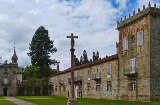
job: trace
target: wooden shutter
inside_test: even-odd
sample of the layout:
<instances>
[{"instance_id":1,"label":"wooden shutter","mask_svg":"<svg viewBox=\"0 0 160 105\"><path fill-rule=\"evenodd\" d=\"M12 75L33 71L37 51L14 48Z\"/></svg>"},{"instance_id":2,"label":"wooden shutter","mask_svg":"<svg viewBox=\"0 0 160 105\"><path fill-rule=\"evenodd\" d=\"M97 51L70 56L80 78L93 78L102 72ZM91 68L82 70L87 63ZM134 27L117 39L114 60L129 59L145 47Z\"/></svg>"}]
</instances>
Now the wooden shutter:
<instances>
[{"instance_id":1,"label":"wooden shutter","mask_svg":"<svg viewBox=\"0 0 160 105\"><path fill-rule=\"evenodd\" d=\"M126 37L126 49L128 49L128 37Z\"/></svg>"},{"instance_id":2,"label":"wooden shutter","mask_svg":"<svg viewBox=\"0 0 160 105\"><path fill-rule=\"evenodd\" d=\"M133 67L132 66L133 70L132 68L132 73L135 73L135 58L133 58L132 63L133 63L132 65Z\"/></svg>"},{"instance_id":3,"label":"wooden shutter","mask_svg":"<svg viewBox=\"0 0 160 105\"><path fill-rule=\"evenodd\" d=\"M110 76L111 74L111 64L108 64L108 67L107 76Z\"/></svg>"},{"instance_id":4,"label":"wooden shutter","mask_svg":"<svg viewBox=\"0 0 160 105\"><path fill-rule=\"evenodd\" d=\"M137 45L143 45L143 31L139 31L138 33L137 31Z\"/></svg>"},{"instance_id":5,"label":"wooden shutter","mask_svg":"<svg viewBox=\"0 0 160 105\"><path fill-rule=\"evenodd\" d=\"M123 39L123 50L125 50L125 36Z\"/></svg>"},{"instance_id":6,"label":"wooden shutter","mask_svg":"<svg viewBox=\"0 0 160 105\"><path fill-rule=\"evenodd\" d=\"M130 73L132 73L132 65L133 59L130 59Z\"/></svg>"},{"instance_id":7,"label":"wooden shutter","mask_svg":"<svg viewBox=\"0 0 160 105\"><path fill-rule=\"evenodd\" d=\"M141 38L140 42L141 40L140 45L143 45L143 31L141 31L140 34L140 40Z\"/></svg>"}]
</instances>

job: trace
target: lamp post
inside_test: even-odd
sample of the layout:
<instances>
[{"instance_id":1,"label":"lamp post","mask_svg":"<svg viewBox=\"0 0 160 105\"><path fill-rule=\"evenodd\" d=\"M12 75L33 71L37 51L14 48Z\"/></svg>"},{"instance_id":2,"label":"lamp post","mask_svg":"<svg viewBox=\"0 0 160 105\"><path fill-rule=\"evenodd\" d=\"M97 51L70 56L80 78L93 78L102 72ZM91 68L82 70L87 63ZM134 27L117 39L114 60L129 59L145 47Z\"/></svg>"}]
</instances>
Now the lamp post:
<instances>
[{"instance_id":1,"label":"lamp post","mask_svg":"<svg viewBox=\"0 0 160 105\"><path fill-rule=\"evenodd\" d=\"M67 38L71 38L71 50L70 48L71 54L71 96L68 100L67 105L77 105L77 101L74 97L74 50L75 52L74 46L74 42L75 44L74 38L78 38L78 36L73 36L73 33L71 33L71 36L67 36Z\"/></svg>"}]
</instances>

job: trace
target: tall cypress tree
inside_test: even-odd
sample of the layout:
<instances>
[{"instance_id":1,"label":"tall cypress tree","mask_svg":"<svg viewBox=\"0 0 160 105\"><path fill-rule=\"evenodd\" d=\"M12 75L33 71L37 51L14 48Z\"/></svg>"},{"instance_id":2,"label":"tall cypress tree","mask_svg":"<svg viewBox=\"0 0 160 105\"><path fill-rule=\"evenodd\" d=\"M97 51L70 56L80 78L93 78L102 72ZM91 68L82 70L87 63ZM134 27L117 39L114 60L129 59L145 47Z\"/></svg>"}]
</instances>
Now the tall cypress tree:
<instances>
[{"instance_id":1,"label":"tall cypress tree","mask_svg":"<svg viewBox=\"0 0 160 105\"><path fill-rule=\"evenodd\" d=\"M88 63L90 61L88 59L86 50L84 50L83 53L83 64Z\"/></svg>"},{"instance_id":2,"label":"tall cypress tree","mask_svg":"<svg viewBox=\"0 0 160 105\"><path fill-rule=\"evenodd\" d=\"M30 50L28 54L28 55L31 59L31 62L33 66L38 66L40 70L39 71L39 78L42 77L47 77L51 75L50 67L49 67L53 62L51 61L54 61L50 59L50 55L51 53L55 53L57 50L55 46L54 48L53 40L50 40L50 38L48 34L48 30L44 29L46 28L42 26L40 26L36 31L34 35L30 44L29 49Z\"/></svg>"}]
</instances>

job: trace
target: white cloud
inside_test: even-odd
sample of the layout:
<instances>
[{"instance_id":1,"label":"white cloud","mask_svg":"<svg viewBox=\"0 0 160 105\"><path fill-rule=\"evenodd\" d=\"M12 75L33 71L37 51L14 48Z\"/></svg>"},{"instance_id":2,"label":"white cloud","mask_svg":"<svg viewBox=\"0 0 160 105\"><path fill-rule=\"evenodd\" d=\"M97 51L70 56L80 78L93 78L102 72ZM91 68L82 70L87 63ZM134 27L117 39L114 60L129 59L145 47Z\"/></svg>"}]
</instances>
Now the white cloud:
<instances>
[{"instance_id":1,"label":"white cloud","mask_svg":"<svg viewBox=\"0 0 160 105\"><path fill-rule=\"evenodd\" d=\"M60 69L63 70L70 67L70 39L67 39L66 36L72 33L79 36L79 38L75 40L75 49L76 49L75 53L78 58L83 54L83 50L86 50L90 59L92 56L92 52L99 51L101 57L105 57L105 55L111 55L116 53L115 42L118 41L118 32L119 31L115 30L116 26L116 22L118 11L118 9L113 6L110 1L102 0L84 0L77 2L72 2L74 1L68 2L64 0L60 2L55 0L45 1L38 0L38 1L27 0L11 2L3 0L0 3L1 10L0 15L0 20L2 16L4 21L0 21L0 38L1 36L0 43L0 49L1 47L0 53L5 61L6 58L10 61L13 54L13 46L14 40L16 43L16 49L19 60L19 66L26 66L30 64L30 59L26 53L29 52L29 44L37 28L42 25L49 30L50 37L54 42L55 47L59 50L54 54L52 54L51 58L55 59L61 62L60 65ZM125 8L126 0L120 2L120 8ZM118 2L118 0L115 1Z\"/></svg>"}]
</instances>

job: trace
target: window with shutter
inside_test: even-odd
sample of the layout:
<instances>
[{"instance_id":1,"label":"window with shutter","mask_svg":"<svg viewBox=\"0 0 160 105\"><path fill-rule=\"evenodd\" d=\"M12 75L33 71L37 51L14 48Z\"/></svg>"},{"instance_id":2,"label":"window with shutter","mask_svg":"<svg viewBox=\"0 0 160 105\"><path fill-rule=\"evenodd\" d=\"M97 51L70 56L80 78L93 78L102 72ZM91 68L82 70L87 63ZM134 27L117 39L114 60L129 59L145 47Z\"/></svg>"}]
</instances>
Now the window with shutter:
<instances>
[{"instance_id":1,"label":"window with shutter","mask_svg":"<svg viewBox=\"0 0 160 105\"><path fill-rule=\"evenodd\" d=\"M123 40L123 49L126 50L128 49L128 37L124 37Z\"/></svg>"},{"instance_id":2,"label":"window with shutter","mask_svg":"<svg viewBox=\"0 0 160 105\"><path fill-rule=\"evenodd\" d=\"M108 64L107 75L107 77L110 77L111 75L111 64Z\"/></svg>"},{"instance_id":3,"label":"window with shutter","mask_svg":"<svg viewBox=\"0 0 160 105\"><path fill-rule=\"evenodd\" d=\"M136 87L135 80L131 80L130 83L130 89L131 91L135 91Z\"/></svg>"},{"instance_id":4,"label":"window with shutter","mask_svg":"<svg viewBox=\"0 0 160 105\"><path fill-rule=\"evenodd\" d=\"M130 60L130 73L135 73L135 58L131 59Z\"/></svg>"},{"instance_id":5,"label":"window with shutter","mask_svg":"<svg viewBox=\"0 0 160 105\"><path fill-rule=\"evenodd\" d=\"M90 80L90 70L88 70L88 80Z\"/></svg>"},{"instance_id":6,"label":"window with shutter","mask_svg":"<svg viewBox=\"0 0 160 105\"><path fill-rule=\"evenodd\" d=\"M138 33L137 31L137 45L140 46L138 45L143 45L143 31L139 31Z\"/></svg>"},{"instance_id":7,"label":"window with shutter","mask_svg":"<svg viewBox=\"0 0 160 105\"><path fill-rule=\"evenodd\" d=\"M96 77L99 78L100 76L100 70L98 66L97 68L97 72Z\"/></svg>"}]
</instances>

